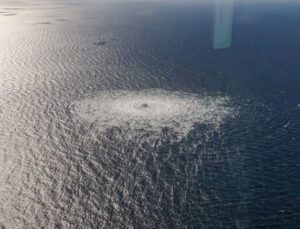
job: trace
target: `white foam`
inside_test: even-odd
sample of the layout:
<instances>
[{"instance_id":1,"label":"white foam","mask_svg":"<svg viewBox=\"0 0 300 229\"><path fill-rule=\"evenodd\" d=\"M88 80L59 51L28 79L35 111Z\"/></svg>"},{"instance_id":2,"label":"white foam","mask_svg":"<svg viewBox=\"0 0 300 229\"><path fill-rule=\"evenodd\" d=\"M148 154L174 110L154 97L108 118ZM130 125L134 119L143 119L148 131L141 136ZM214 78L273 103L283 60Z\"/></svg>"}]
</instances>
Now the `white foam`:
<instances>
[{"instance_id":1,"label":"white foam","mask_svg":"<svg viewBox=\"0 0 300 229\"><path fill-rule=\"evenodd\" d=\"M230 97L219 97L203 96L196 94L156 89L152 90L134 91L108 91L102 92L94 98L82 100L74 103L74 113L84 120L96 123L103 130L114 127L130 129L141 129L155 131L159 131L166 126L181 134L185 134L192 130L194 124L212 124L212 126L217 127L228 117L233 117L236 113L234 109L230 106Z\"/></svg>"}]
</instances>

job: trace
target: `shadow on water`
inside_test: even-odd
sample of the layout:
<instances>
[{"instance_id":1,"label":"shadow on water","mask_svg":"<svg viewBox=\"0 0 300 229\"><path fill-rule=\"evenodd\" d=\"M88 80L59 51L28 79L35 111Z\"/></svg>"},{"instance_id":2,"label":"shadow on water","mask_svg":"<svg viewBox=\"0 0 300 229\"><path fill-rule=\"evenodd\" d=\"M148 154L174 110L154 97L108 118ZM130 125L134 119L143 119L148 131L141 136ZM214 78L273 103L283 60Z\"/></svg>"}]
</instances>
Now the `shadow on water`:
<instances>
[{"instance_id":1,"label":"shadow on water","mask_svg":"<svg viewBox=\"0 0 300 229\"><path fill-rule=\"evenodd\" d=\"M95 42L95 45L100 46L105 46L107 43L107 41L101 41L99 42Z\"/></svg>"},{"instance_id":2,"label":"shadow on water","mask_svg":"<svg viewBox=\"0 0 300 229\"><path fill-rule=\"evenodd\" d=\"M68 19L56 19L56 21L64 22L69 21Z\"/></svg>"},{"instance_id":3,"label":"shadow on water","mask_svg":"<svg viewBox=\"0 0 300 229\"><path fill-rule=\"evenodd\" d=\"M50 25L52 23L50 22L43 22L39 23L34 24L36 25Z\"/></svg>"},{"instance_id":4,"label":"shadow on water","mask_svg":"<svg viewBox=\"0 0 300 229\"><path fill-rule=\"evenodd\" d=\"M4 14L1 16L14 16L18 14L16 14Z\"/></svg>"}]
</instances>

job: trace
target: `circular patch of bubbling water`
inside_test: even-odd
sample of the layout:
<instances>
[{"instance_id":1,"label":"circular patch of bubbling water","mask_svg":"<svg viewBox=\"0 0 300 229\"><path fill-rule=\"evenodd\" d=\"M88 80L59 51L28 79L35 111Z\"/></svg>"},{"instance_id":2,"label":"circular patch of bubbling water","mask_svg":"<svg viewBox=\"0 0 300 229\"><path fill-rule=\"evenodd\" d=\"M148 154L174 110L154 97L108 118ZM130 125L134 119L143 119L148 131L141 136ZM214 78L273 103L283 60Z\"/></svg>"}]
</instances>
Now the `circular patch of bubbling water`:
<instances>
[{"instance_id":1,"label":"circular patch of bubbling water","mask_svg":"<svg viewBox=\"0 0 300 229\"><path fill-rule=\"evenodd\" d=\"M132 91L108 91L102 92L93 98L75 102L73 111L81 118L88 121L97 123L101 129L106 129L115 127L138 130L139 129L155 131L159 131L165 127L170 128L181 134L187 134L193 128L194 124L210 124L216 128L228 117L233 117L236 112L230 105L230 97L215 97L190 93L172 91L156 89L154 90Z\"/></svg>"}]
</instances>

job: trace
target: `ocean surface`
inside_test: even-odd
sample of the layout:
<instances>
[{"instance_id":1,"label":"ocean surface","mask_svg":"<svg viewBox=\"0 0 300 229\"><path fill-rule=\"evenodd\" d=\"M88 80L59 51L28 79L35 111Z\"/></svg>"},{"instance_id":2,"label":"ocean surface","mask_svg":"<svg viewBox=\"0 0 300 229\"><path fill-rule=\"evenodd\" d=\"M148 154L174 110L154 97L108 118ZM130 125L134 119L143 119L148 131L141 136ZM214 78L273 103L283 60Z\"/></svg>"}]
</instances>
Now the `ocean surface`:
<instances>
[{"instance_id":1,"label":"ocean surface","mask_svg":"<svg viewBox=\"0 0 300 229\"><path fill-rule=\"evenodd\" d=\"M236 1L234 8L232 48L215 50L212 44L215 1L158 1L0 0L0 229L56 228L300 228L300 1Z\"/></svg>"}]
</instances>

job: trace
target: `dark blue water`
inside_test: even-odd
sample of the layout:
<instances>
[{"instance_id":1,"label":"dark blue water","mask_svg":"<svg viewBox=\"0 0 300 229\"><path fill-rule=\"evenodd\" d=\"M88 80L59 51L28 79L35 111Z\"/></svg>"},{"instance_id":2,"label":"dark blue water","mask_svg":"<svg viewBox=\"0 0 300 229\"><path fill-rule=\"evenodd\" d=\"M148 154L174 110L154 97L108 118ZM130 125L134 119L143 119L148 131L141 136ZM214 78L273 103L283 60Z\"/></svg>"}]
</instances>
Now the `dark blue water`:
<instances>
[{"instance_id":1,"label":"dark blue water","mask_svg":"<svg viewBox=\"0 0 300 229\"><path fill-rule=\"evenodd\" d=\"M300 3L293 1L235 2L231 48L216 50L212 48L215 3L211 2L104 2L54 1L43 2L0 2L0 228L300 228L300 44ZM85 110L78 109L85 104L92 104ZM194 106L204 104L202 110Z\"/></svg>"}]
</instances>

